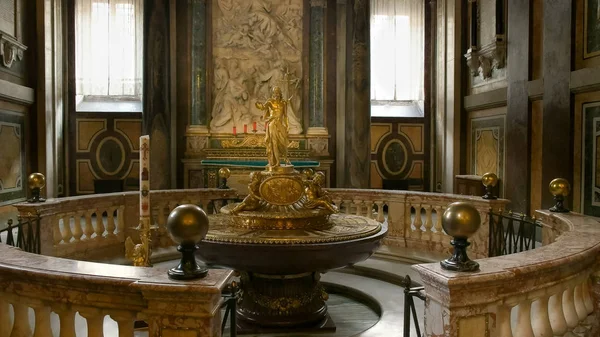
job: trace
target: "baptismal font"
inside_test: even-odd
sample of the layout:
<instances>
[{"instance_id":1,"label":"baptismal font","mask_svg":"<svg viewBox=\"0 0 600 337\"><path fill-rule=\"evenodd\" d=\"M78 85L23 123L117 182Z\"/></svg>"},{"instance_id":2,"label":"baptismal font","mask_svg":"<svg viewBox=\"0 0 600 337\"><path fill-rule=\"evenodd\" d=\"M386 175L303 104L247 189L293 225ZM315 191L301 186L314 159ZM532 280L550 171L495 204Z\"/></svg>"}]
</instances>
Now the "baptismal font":
<instances>
[{"instance_id":1,"label":"baptismal font","mask_svg":"<svg viewBox=\"0 0 600 337\"><path fill-rule=\"evenodd\" d=\"M198 256L208 264L224 266L234 269L240 273L242 296L237 311L239 332L275 331L287 328L336 329L327 312L327 294L319 281L321 273L365 260L378 248L387 231L387 227L370 218L346 214L338 214L338 210L323 187L325 180L323 173L306 170L300 174L287 159L288 138L287 109L288 100L284 99L279 88L275 87L271 98L263 103L256 103L257 108L265 111L264 118L267 123L265 142L268 164L265 170L251 173L248 194L242 202L224 206L218 214L209 216L209 230L204 241L198 246Z\"/></svg>"}]
</instances>

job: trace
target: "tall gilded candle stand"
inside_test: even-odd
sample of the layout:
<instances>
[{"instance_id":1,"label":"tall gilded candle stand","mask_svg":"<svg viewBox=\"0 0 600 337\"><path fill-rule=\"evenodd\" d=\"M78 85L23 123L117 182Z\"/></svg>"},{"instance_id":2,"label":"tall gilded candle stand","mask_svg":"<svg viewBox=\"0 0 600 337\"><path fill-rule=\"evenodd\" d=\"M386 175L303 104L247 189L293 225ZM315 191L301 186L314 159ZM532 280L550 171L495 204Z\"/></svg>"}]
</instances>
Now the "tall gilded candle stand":
<instances>
[{"instance_id":1,"label":"tall gilded candle stand","mask_svg":"<svg viewBox=\"0 0 600 337\"><path fill-rule=\"evenodd\" d=\"M570 191L570 183L566 179L560 178L556 178L550 182L549 187L549 191L554 197L556 204L548 210L552 211L550 212L566 213L571 211L564 206L564 202L565 198L569 195Z\"/></svg>"},{"instance_id":2,"label":"tall gilded candle stand","mask_svg":"<svg viewBox=\"0 0 600 337\"><path fill-rule=\"evenodd\" d=\"M175 208L169 215L167 221L167 229L172 239L178 246L177 250L183 255L178 266L173 268L168 271L169 278L179 280L190 280L205 277L208 273L208 269L204 266L199 265L195 257L196 245L204 239L208 231L208 218L205 212L199 207L195 205L182 205Z\"/></svg>"},{"instance_id":3,"label":"tall gilded candle stand","mask_svg":"<svg viewBox=\"0 0 600 337\"><path fill-rule=\"evenodd\" d=\"M442 268L448 270L462 272L470 272L479 270L479 265L477 262L470 260L467 254L467 248L470 244L468 240L479 228L481 224L481 218L479 213L476 208L465 202L456 202L449 205L442 217L442 226L445 232L454 238L451 242L454 248L454 254L449 258L440 262Z\"/></svg>"},{"instance_id":4,"label":"tall gilded candle stand","mask_svg":"<svg viewBox=\"0 0 600 337\"><path fill-rule=\"evenodd\" d=\"M231 174L230 169L226 167L222 167L218 172L221 182L219 186L220 189L229 189L228 184L227 186L227 181Z\"/></svg>"},{"instance_id":5,"label":"tall gilded candle stand","mask_svg":"<svg viewBox=\"0 0 600 337\"><path fill-rule=\"evenodd\" d=\"M497 196L494 196L493 191L494 187L497 185L498 179L497 175L493 173L489 172L485 173L482 177L482 184L485 186L486 192L484 196L482 196L483 199L492 200L498 199L497 198Z\"/></svg>"},{"instance_id":6,"label":"tall gilded candle stand","mask_svg":"<svg viewBox=\"0 0 600 337\"><path fill-rule=\"evenodd\" d=\"M40 173L31 173L28 178L28 185L31 190L31 198L27 200L30 204L31 203L45 202L46 200L39 195L41 195L41 191L45 185L45 176Z\"/></svg>"}]
</instances>

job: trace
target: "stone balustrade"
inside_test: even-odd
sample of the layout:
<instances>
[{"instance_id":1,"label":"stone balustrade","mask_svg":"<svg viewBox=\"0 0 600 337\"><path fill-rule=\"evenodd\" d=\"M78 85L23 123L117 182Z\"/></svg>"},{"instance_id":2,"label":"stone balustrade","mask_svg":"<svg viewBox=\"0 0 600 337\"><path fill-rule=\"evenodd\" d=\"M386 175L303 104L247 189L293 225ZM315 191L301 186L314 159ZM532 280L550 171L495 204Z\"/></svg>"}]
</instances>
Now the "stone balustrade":
<instances>
[{"instance_id":1,"label":"stone balustrade","mask_svg":"<svg viewBox=\"0 0 600 337\"><path fill-rule=\"evenodd\" d=\"M458 201L467 201L480 211L482 226L475 236L471 239L470 254L476 258L483 258L488 256L489 237L489 213L491 208L497 212L503 211L508 201L504 199L486 200L479 197L448 194L441 194L406 191L372 190L328 189L335 204L341 208L341 212L365 216L375 219L381 222L387 221L388 227L388 234L383 243L390 246L398 246L441 253L450 254L452 247L449 242L453 239L442 230L441 217L448 204ZM386 217L381 210L386 209Z\"/></svg>"},{"instance_id":2,"label":"stone balustrade","mask_svg":"<svg viewBox=\"0 0 600 337\"><path fill-rule=\"evenodd\" d=\"M74 337L84 329L80 320L84 319L87 326L87 336L107 336L134 337L134 321L147 322L150 336L203 336L220 336L221 314L220 307L222 303L221 292L233 276L229 270L211 270L206 278L187 282L169 280L165 268L145 268L94 263L31 254L0 243L0 337L25 336L43 337L54 336Z\"/></svg>"},{"instance_id":3,"label":"stone balustrade","mask_svg":"<svg viewBox=\"0 0 600 337\"><path fill-rule=\"evenodd\" d=\"M40 217L41 255L93 260L107 256L124 256L124 240L129 236L137 238L138 234L134 228L138 226L139 220L139 192L134 192L102 194L85 196L51 199L43 203L22 203L14 205L22 216L27 217L36 215ZM172 245L166 233L166 218L171 210L179 205L189 203L198 205L209 213L214 211L216 202L218 208L220 203L224 200L236 198L237 194L235 190L209 189L151 191L150 195L153 208L151 213L154 226L153 238L157 239L154 246L165 246Z\"/></svg>"},{"instance_id":4,"label":"stone balustrade","mask_svg":"<svg viewBox=\"0 0 600 337\"><path fill-rule=\"evenodd\" d=\"M417 265L413 267L421 274L427 296L425 318L426 324L425 328L427 337L495 336L502 337L565 336L596 336L600 335L599 326L600 284L595 274L600 268L600 223L598 219L577 214L558 214L545 211L537 211L543 226L544 240L548 244L536 249L515 254L479 260L480 271L473 273L460 273L443 270L438 263Z\"/></svg>"}]
</instances>

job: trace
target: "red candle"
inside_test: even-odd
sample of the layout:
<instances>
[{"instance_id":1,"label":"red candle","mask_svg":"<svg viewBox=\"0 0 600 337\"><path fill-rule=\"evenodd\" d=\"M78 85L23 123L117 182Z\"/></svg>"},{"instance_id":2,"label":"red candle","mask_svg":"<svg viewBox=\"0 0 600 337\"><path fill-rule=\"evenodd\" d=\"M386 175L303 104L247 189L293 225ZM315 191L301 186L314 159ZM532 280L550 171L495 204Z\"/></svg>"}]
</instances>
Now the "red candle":
<instances>
[{"instance_id":1,"label":"red candle","mask_svg":"<svg viewBox=\"0 0 600 337\"><path fill-rule=\"evenodd\" d=\"M255 120L253 123L253 131L256 131L257 129L257 123Z\"/></svg>"},{"instance_id":2,"label":"red candle","mask_svg":"<svg viewBox=\"0 0 600 337\"><path fill-rule=\"evenodd\" d=\"M236 136L237 134L236 126L233 126L233 135Z\"/></svg>"},{"instance_id":3,"label":"red candle","mask_svg":"<svg viewBox=\"0 0 600 337\"><path fill-rule=\"evenodd\" d=\"M247 133L247 124L244 124L244 133Z\"/></svg>"}]
</instances>

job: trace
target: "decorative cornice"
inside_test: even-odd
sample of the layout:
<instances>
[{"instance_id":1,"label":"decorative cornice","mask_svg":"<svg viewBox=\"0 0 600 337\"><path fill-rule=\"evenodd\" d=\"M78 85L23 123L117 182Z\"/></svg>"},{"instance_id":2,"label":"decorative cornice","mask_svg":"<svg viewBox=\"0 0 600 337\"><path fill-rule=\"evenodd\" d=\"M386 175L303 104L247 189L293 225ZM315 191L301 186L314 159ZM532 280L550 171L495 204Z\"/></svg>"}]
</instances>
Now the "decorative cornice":
<instances>
[{"instance_id":1,"label":"decorative cornice","mask_svg":"<svg viewBox=\"0 0 600 337\"><path fill-rule=\"evenodd\" d=\"M473 77L481 75L484 80L492 77L492 69L501 69L505 67L506 63L506 43L503 35L497 35L496 40L493 42L478 49L475 47L470 48L464 56L465 57L469 68Z\"/></svg>"},{"instance_id":2,"label":"decorative cornice","mask_svg":"<svg viewBox=\"0 0 600 337\"><path fill-rule=\"evenodd\" d=\"M6 67L10 69L14 61L18 61L22 59L24 52L28 48L22 44L12 36L0 31L0 56L2 56L2 64Z\"/></svg>"}]
</instances>

